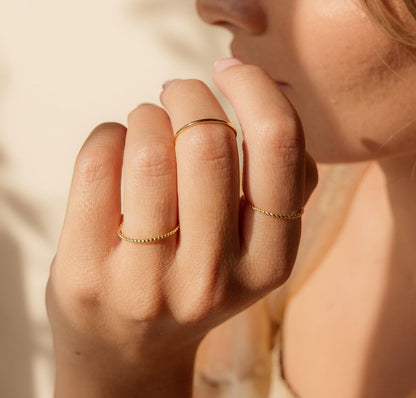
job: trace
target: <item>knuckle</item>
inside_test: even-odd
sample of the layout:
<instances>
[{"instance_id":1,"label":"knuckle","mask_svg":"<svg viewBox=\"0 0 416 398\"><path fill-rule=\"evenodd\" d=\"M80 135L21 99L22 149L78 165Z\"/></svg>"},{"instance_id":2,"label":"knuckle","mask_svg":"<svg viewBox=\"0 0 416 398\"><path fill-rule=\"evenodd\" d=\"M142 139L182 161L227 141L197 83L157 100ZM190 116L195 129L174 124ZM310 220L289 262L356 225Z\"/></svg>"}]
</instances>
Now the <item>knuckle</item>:
<instances>
[{"instance_id":1,"label":"knuckle","mask_svg":"<svg viewBox=\"0 0 416 398\"><path fill-rule=\"evenodd\" d=\"M50 276L48 280L48 295L49 301L53 300L56 304L60 304L68 308L66 310L81 310L93 308L99 306L103 292L103 279L99 272L95 272L89 267L88 279L85 275L75 274L59 267L53 276ZM68 265L72 264L64 264Z\"/></svg>"},{"instance_id":2,"label":"knuckle","mask_svg":"<svg viewBox=\"0 0 416 398\"><path fill-rule=\"evenodd\" d=\"M207 162L215 165L219 169L229 168L233 157L235 143L235 139L232 132L229 127L219 125L208 124L195 127L193 132L190 132L187 144L187 151L190 156L195 157L200 161Z\"/></svg>"},{"instance_id":3,"label":"knuckle","mask_svg":"<svg viewBox=\"0 0 416 398\"><path fill-rule=\"evenodd\" d=\"M79 284L78 286L74 286L68 289L67 293L70 301L73 307L78 308L93 308L99 305L100 297L100 293L96 286L92 286L84 284Z\"/></svg>"},{"instance_id":4,"label":"knuckle","mask_svg":"<svg viewBox=\"0 0 416 398\"><path fill-rule=\"evenodd\" d=\"M173 149L172 145L170 144L158 142L148 142L139 144L130 148L127 158L127 166L131 168L135 173L151 177L166 176L170 176L175 172L176 167Z\"/></svg>"},{"instance_id":5,"label":"knuckle","mask_svg":"<svg viewBox=\"0 0 416 398\"><path fill-rule=\"evenodd\" d=\"M280 115L275 117L263 118L255 127L256 133L262 140L267 141L268 145L271 144L279 148L286 148L303 149L304 145L304 139L302 130L298 122L293 117Z\"/></svg>"},{"instance_id":6,"label":"knuckle","mask_svg":"<svg viewBox=\"0 0 416 398\"><path fill-rule=\"evenodd\" d=\"M263 119L255 128L257 143L264 146L263 150L267 153L279 154L278 160L281 165L291 166L298 164L299 159L304 156L305 148L305 142L302 128L296 119L290 116L283 117L272 117L267 119Z\"/></svg>"},{"instance_id":7,"label":"knuckle","mask_svg":"<svg viewBox=\"0 0 416 398\"><path fill-rule=\"evenodd\" d=\"M142 296L139 301L136 297L132 297L127 301L123 296L120 300L120 296L112 299L112 302L108 304L112 311L117 314L118 318L124 322L130 322L134 324L139 323L160 321L160 319L166 316L166 308L163 301L160 296L157 297L150 294L145 300Z\"/></svg>"},{"instance_id":8,"label":"knuckle","mask_svg":"<svg viewBox=\"0 0 416 398\"><path fill-rule=\"evenodd\" d=\"M253 273L251 270L255 267L259 267L258 260L251 259L245 259L245 265L240 271L236 271L233 279L233 283L239 286L238 292L244 296L256 296L258 295L263 296L273 290L283 285L289 278L292 272L292 267L283 263L276 264L276 262L269 261L262 261L262 273Z\"/></svg>"},{"instance_id":9,"label":"knuckle","mask_svg":"<svg viewBox=\"0 0 416 398\"><path fill-rule=\"evenodd\" d=\"M142 277L134 278L128 275L126 277L121 274L116 274L109 278L109 288L106 295L103 298L103 302L107 308L121 320L134 323L141 322L157 321L166 316L166 307L165 298L162 285L150 276L147 282L142 281L138 282L138 278Z\"/></svg>"},{"instance_id":10,"label":"knuckle","mask_svg":"<svg viewBox=\"0 0 416 398\"><path fill-rule=\"evenodd\" d=\"M103 123L94 128L78 154L75 164L75 171L88 183L99 181L114 173L115 167L121 163L121 155L125 136L126 128L122 125L118 123L109 122Z\"/></svg>"},{"instance_id":11,"label":"knuckle","mask_svg":"<svg viewBox=\"0 0 416 398\"><path fill-rule=\"evenodd\" d=\"M114 172L114 167L117 162L114 155L110 150L106 150L103 148L91 148L80 153L76 161L76 172L81 179L83 181L87 184L96 183L104 180Z\"/></svg>"},{"instance_id":12,"label":"knuckle","mask_svg":"<svg viewBox=\"0 0 416 398\"><path fill-rule=\"evenodd\" d=\"M224 255L221 259L215 256L209 260L204 262L204 266L211 270L210 274L200 280L200 288L197 294L191 298L185 297L181 304L181 310L182 314L181 319L185 322L190 323L199 322L213 315L222 313L224 309L237 295L238 287L232 284L232 270L238 265L238 261L233 259L224 260Z\"/></svg>"},{"instance_id":13,"label":"knuckle","mask_svg":"<svg viewBox=\"0 0 416 398\"><path fill-rule=\"evenodd\" d=\"M271 278L270 283L268 287L268 289L272 290L282 285L288 280L292 273L293 267L294 266L283 266L276 271Z\"/></svg>"}]
</instances>

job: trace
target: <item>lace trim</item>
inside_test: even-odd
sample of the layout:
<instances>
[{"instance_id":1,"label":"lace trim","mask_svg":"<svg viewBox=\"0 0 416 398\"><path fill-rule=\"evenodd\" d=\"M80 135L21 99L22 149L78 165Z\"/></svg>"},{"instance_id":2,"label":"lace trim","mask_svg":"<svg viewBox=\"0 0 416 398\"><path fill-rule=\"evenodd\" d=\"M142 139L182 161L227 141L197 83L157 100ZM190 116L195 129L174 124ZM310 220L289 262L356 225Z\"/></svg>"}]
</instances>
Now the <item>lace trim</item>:
<instances>
[{"instance_id":1,"label":"lace trim","mask_svg":"<svg viewBox=\"0 0 416 398\"><path fill-rule=\"evenodd\" d=\"M283 352L282 348L283 344L283 336L282 332L281 325L280 325L278 333L279 333L279 356L280 374L281 378L286 384L291 393L293 394L294 398L300 398L300 397L294 390L286 378L283 363Z\"/></svg>"},{"instance_id":2,"label":"lace trim","mask_svg":"<svg viewBox=\"0 0 416 398\"><path fill-rule=\"evenodd\" d=\"M279 355L280 371L280 375L282 379L286 384L288 388L294 396L294 398L300 398L300 396L295 392L293 388L288 381L285 376L283 365L283 352L280 346L279 349Z\"/></svg>"}]
</instances>

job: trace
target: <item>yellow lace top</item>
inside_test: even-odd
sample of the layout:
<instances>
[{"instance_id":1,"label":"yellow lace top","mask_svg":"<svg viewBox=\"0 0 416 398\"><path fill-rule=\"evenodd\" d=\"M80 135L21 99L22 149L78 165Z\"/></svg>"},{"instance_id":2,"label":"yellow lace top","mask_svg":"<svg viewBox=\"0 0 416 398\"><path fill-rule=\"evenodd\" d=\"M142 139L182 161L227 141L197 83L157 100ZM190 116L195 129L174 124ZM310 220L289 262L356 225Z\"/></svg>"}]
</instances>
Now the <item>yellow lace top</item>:
<instances>
[{"instance_id":1,"label":"yellow lace top","mask_svg":"<svg viewBox=\"0 0 416 398\"><path fill-rule=\"evenodd\" d=\"M207 341L203 343L202 351L197 359L196 371L194 377L194 398L300 398L285 379L282 363L281 334L279 329L268 342L264 338L266 334L258 331L264 327L258 324L258 328L252 328L249 332L242 330L243 325L249 318L244 319L236 319L209 337ZM241 329L241 335L235 339L227 337L233 335L237 329ZM244 340L250 335L252 344L243 346ZM244 326L248 327L252 325L247 322Z\"/></svg>"},{"instance_id":2,"label":"yellow lace top","mask_svg":"<svg viewBox=\"0 0 416 398\"><path fill-rule=\"evenodd\" d=\"M283 366L283 353L281 347L281 333L280 328L276 334L274 340L274 345L272 349L271 356L271 381L269 394L268 398L300 398L291 387L285 378Z\"/></svg>"}]
</instances>

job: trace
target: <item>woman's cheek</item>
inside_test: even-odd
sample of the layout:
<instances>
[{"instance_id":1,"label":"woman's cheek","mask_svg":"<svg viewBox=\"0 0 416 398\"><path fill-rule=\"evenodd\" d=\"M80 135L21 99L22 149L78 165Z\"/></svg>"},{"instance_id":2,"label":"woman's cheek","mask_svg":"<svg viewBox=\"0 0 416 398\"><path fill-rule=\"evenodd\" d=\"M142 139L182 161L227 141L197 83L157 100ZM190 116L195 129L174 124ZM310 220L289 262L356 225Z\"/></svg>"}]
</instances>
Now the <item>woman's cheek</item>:
<instances>
[{"instance_id":1,"label":"woman's cheek","mask_svg":"<svg viewBox=\"0 0 416 398\"><path fill-rule=\"evenodd\" d=\"M347 11L344 7L338 7L331 13L315 13L314 18L304 18L304 23L298 26L296 37L294 57L297 65L297 89L286 93L298 111L304 126L308 149L317 160L322 162L357 161L366 160L380 155L376 149L387 139L393 129L398 128L409 119L409 110L394 103L394 92L402 92L405 88L402 81L415 75L414 59L403 54L403 48L384 34L362 11L358 12L351 6ZM385 114L394 109L395 115L386 122ZM408 73L409 66L413 70Z\"/></svg>"}]
</instances>

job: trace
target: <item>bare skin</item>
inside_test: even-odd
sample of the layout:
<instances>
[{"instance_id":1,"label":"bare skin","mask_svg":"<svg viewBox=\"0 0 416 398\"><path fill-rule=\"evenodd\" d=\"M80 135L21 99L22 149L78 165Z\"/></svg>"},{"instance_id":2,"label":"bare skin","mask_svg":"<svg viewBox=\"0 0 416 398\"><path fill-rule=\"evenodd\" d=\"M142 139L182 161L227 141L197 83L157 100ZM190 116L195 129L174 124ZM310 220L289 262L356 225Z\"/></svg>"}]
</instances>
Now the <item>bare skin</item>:
<instances>
[{"instance_id":1,"label":"bare skin","mask_svg":"<svg viewBox=\"0 0 416 398\"><path fill-rule=\"evenodd\" d=\"M53 333L56 364L56 397L191 397L193 366L198 345L210 330L249 306L286 281L290 274L296 257L300 236L301 219L279 220L253 211L240 196L240 178L237 143L232 129L222 125L196 125L174 141L173 132L190 121L203 118L227 118L219 103L205 84L195 79L172 82L160 98L165 108L144 104L129 112L127 129L118 123L103 123L91 133L81 150L76 161L65 220L56 255L52 265L46 293L46 304ZM249 201L278 214L294 214L305 205L317 182L316 164L305 152L302 126L290 103L261 68L232 59L218 63L213 80L233 104L244 130L244 163L242 189ZM180 233L152 244L135 244L119 239L116 232L120 223L122 166L124 170L123 234L136 238L156 236L172 229L180 222Z\"/></svg>"},{"instance_id":2,"label":"bare skin","mask_svg":"<svg viewBox=\"0 0 416 398\"><path fill-rule=\"evenodd\" d=\"M404 177L402 171L386 181L386 175L379 163L374 162L365 175L355 196L351 210L335 243L317 270L298 293L290 301L285 314L283 337L284 365L287 379L299 396L344 397L406 397L415 387L416 355L414 341L416 334L416 314L415 310L416 282L414 245L416 234L415 205L412 198L415 193L415 181Z\"/></svg>"},{"instance_id":3,"label":"bare skin","mask_svg":"<svg viewBox=\"0 0 416 398\"><path fill-rule=\"evenodd\" d=\"M289 2L270 0L198 0L197 5L201 16L206 22L229 29L233 34L231 49L234 55L248 62L255 62L267 70L276 80L285 82L280 86L297 111L304 125L307 148L319 163L371 162L356 194L353 206L335 243L317 270L287 307L283 333L285 374L293 389L302 397L404 397L415 387L416 354L415 350L416 318L414 307L416 292L415 244L416 240L416 133L414 105L416 101L416 65L414 53L390 39L370 20L357 1L297 0ZM407 22L410 30L416 31L414 23L396 1L397 12Z\"/></svg>"},{"instance_id":4,"label":"bare skin","mask_svg":"<svg viewBox=\"0 0 416 398\"><path fill-rule=\"evenodd\" d=\"M197 347L209 331L286 282L292 270L300 240L300 221L282 223L254 212L240 201L237 150L230 128L196 126L173 145L173 132L189 121L203 117L227 118L205 85L198 81L186 80L172 84L161 97L165 109L148 104L131 111L127 128L118 124L102 124L90 136L77 159L66 218L47 289L47 308L53 331L57 371L56 397L146 396L150 398L191 396L192 372ZM317 162L376 162L361 188L363 196L331 253L336 256L336 268L323 264L321 279L311 280L289 309L285 341L287 377L300 395L325 397L342 387L354 397L379 397L384 386L375 381L375 366L362 367L371 331L375 330L376 317L390 305L388 325L404 325L399 331L385 329L380 338L388 343L390 355L401 351L404 355L375 362L383 374L397 375L387 393L402 394L410 388L413 365L410 337L394 340L398 333L414 334L409 297L414 295L413 243L415 234L414 181L412 175L416 150L414 103L416 99L416 67L413 54L385 36L353 0L298 0L290 3L272 0L198 0L199 13L207 22L228 27L234 34L232 52L245 63L217 69L213 81L230 100L242 125L245 142L243 192L257 206L279 213L293 213L306 203L316 184L315 164L305 151L305 145ZM123 232L132 237L153 236L171 229L181 220L180 235L152 246L134 246L116 238L121 212L120 178L122 164L125 169ZM349 303L347 317L358 316L354 348L345 328L333 328L329 335L311 327L307 319L313 310L315 320L332 325L340 313L327 310L334 303ZM370 247L367 233L360 237L364 217L375 224ZM357 272L347 283L351 265L341 260L355 252ZM386 278L395 288L391 299L381 291ZM346 344L329 351L327 342L344 340ZM394 280L388 272L393 268L408 277ZM321 383L330 370L334 383ZM380 176L385 176L389 186L380 188ZM392 249L373 257L377 247ZM353 303L349 300L352 287L357 288ZM365 377L372 390L363 387ZM320 355L326 347L329 356Z\"/></svg>"}]
</instances>

